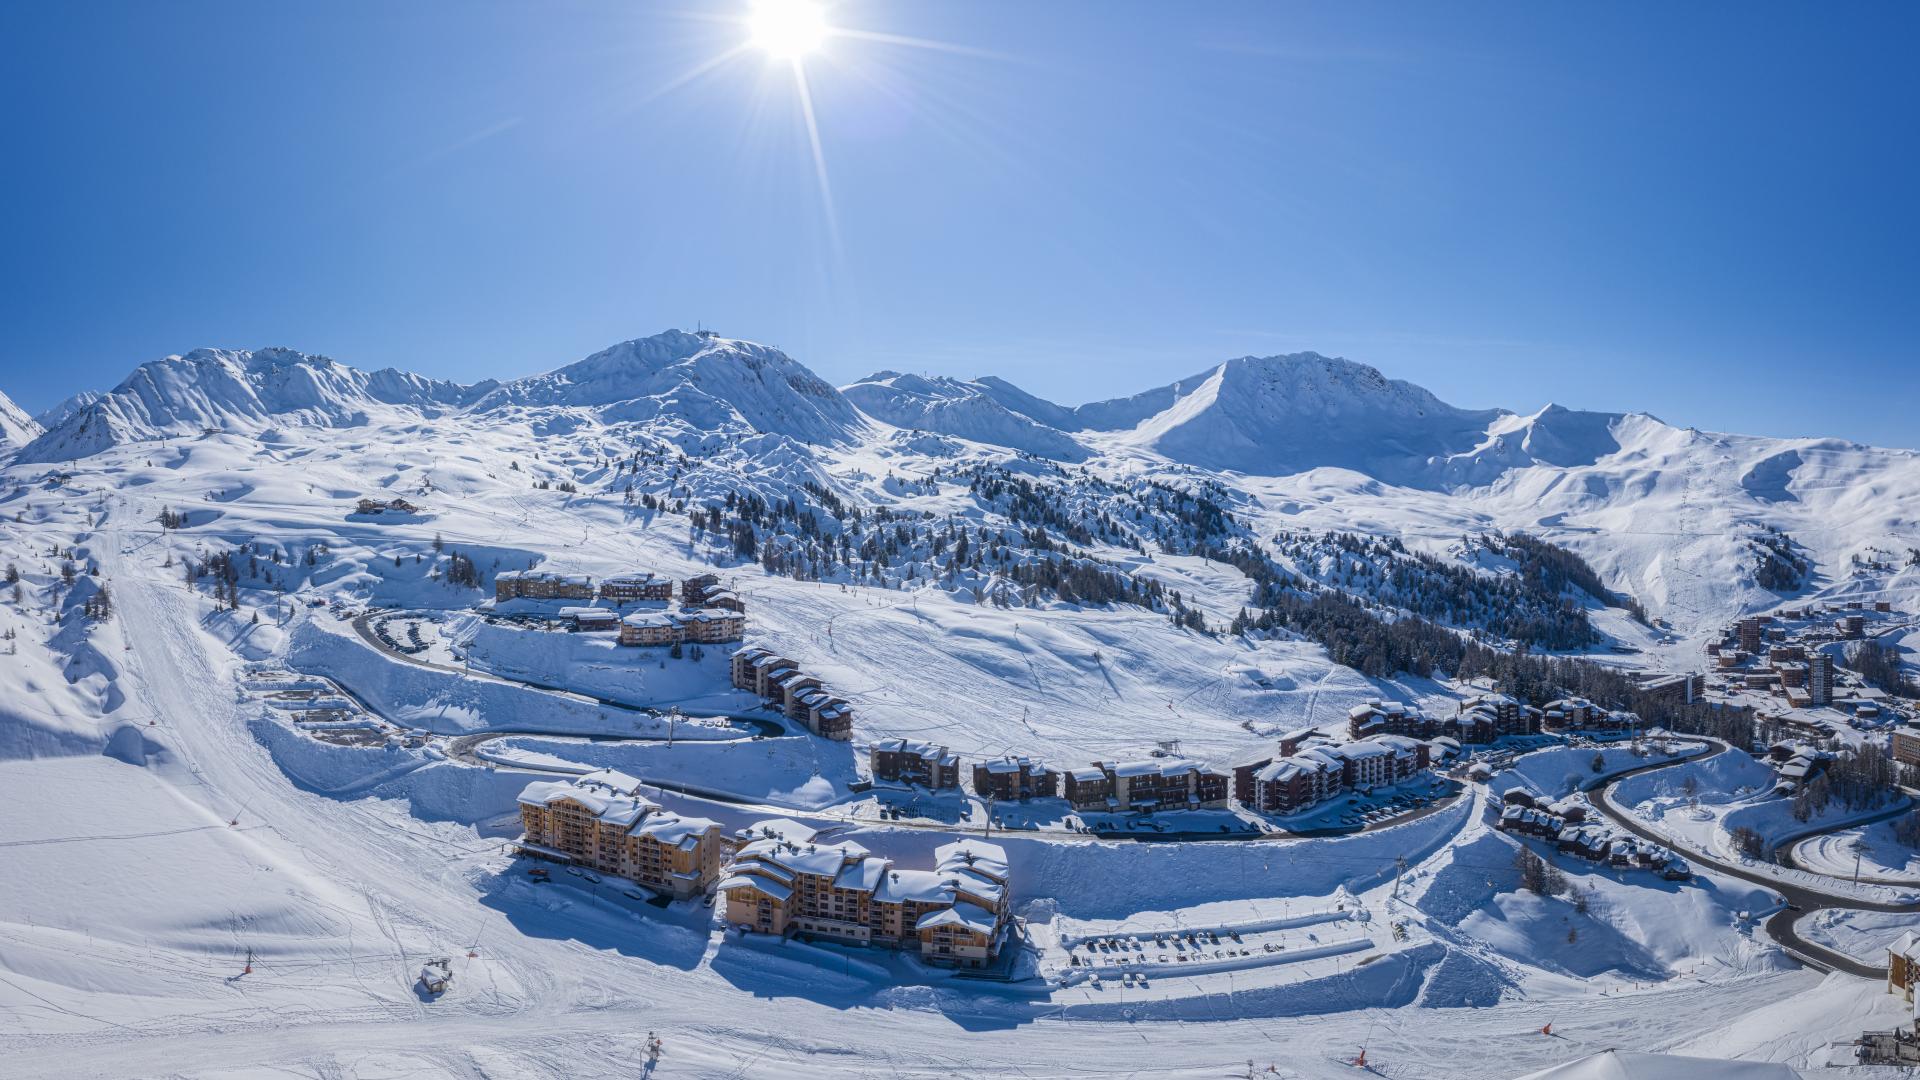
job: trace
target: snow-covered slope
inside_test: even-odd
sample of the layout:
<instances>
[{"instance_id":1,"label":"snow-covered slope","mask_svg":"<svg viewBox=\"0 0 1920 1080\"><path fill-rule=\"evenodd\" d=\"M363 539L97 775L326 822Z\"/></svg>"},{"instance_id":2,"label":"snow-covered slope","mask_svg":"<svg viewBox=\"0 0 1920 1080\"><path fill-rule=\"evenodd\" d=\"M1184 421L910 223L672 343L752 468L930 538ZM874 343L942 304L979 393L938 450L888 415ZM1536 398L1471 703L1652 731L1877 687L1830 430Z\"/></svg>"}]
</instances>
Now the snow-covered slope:
<instances>
[{"instance_id":1,"label":"snow-covered slope","mask_svg":"<svg viewBox=\"0 0 1920 1080\"><path fill-rule=\"evenodd\" d=\"M1479 445L1499 412L1455 409L1414 384L1386 378L1372 367L1310 353L1283 356L1239 358L1220 365L1197 383L1175 384L1172 404L1121 436L1123 443L1151 449L1181 463L1266 475L1287 474L1318 467L1347 468L1395 483L1421 485L1431 480L1436 462Z\"/></svg>"},{"instance_id":2,"label":"snow-covered slope","mask_svg":"<svg viewBox=\"0 0 1920 1080\"><path fill-rule=\"evenodd\" d=\"M1577 1060L1529 1074L1520 1080L1799 1080L1799 1073L1782 1064L1710 1059L1695 1057L1606 1050Z\"/></svg>"},{"instance_id":3,"label":"snow-covered slope","mask_svg":"<svg viewBox=\"0 0 1920 1080\"><path fill-rule=\"evenodd\" d=\"M529 413L555 409L582 411L607 424L675 419L703 431L757 432L782 435L808 444L844 444L860 436L867 426L838 390L778 349L748 342L671 330L650 337L624 342L554 371L500 385L477 402L475 412L497 414Z\"/></svg>"},{"instance_id":4,"label":"snow-covered slope","mask_svg":"<svg viewBox=\"0 0 1920 1080\"><path fill-rule=\"evenodd\" d=\"M5 394L0 392L0 450L24 444L40 434L42 429L39 424Z\"/></svg>"},{"instance_id":5,"label":"snow-covered slope","mask_svg":"<svg viewBox=\"0 0 1920 1080\"><path fill-rule=\"evenodd\" d=\"M949 377L932 377L884 371L842 388L842 393L866 414L898 427L936 432L984 443L1017 449L1058 460L1081 462L1087 456L1087 449L1064 432L1003 405L992 387Z\"/></svg>"},{"instance_id":6,"label":"snow-covered slope","mask_svg":"<svg viewBox=\"0 0 1920 1080\"><path fill-rule=\"evenodd\" d=\"M673 330L617 345L543 375L470 387L389 371L369 373L289 350L201 351L144 365L106 396L81 395L47 415L52 424L17 453L19 462L79 460L125 442L226 432L250 438L303 427L429 430L522 447L537 460L542 439L604 437L599 469L544 477L553 484L633 486L645 462L609 463L650 446L652 483L701 505L747 491L776 506L809 484L850 502L943 517L959 508L926 476L1029 453L1088 467L1087 475L1138 483L1206 484L1265 536L1302 527L1424 539L1434 547L1486 530L1523 529L1579 551L1616 591L1633 595L1689 636L1741 611L1774 605L1784 593L1764 588L1756 575L1757 540L1777 529L1810 565L1802 591L1850 590L1862 564L1903 556L1920 509L1920 455L1829 440L1780 440L1699 432L1640 413L1581 412L1552 405L1531 413L1462 409L1365 365L1311 353L1237 359L1145 393L1066 408L993 377L965 380L882 373L839 391L777 348ZM1097 497L1074 514L1134 513ZM457 482L443 460L433 483ZM1102 535L1126 533L1118 518Z\"/></svg>"},{"instance_id":7,"label":"snow-covered slope","mask_svg":"<svg viewBox=\"0 0 1920 1080\"><path fill-rule=\"evenodd\" d=\"M54 428L65 422L71 416L100 399L102 395L96 391L86 390L73 395L34 418L43 430Z\"/></svg>"},{"instance_id":8,"label":"snow-covered slope","mask_svg":"<svg viewBox=\"0 0 1920 1080\"><path fill-rule=\"evenodd\" d=\"M312 427L364 426L381 414L392 418L402 409L414 419L432 419L463 406L493 387L491 383L469 387L392 370L365 373L330 359L281 348L254 350L201 349L144 364L113 390L81 408L21 450L20 460L45 462L80 457L126 442L225 430L259 433L281 425Z\"/></svg>"}]
</instances>

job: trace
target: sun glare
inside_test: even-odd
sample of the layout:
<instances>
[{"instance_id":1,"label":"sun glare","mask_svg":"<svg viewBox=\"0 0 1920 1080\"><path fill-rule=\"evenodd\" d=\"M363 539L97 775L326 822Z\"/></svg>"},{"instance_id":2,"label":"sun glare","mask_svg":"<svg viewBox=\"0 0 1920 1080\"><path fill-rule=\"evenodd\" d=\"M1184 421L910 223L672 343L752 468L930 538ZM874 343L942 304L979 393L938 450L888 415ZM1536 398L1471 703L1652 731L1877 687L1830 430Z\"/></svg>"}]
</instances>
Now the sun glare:
<instances>
[{"instance_id":1,"label":"sun glare","mask_svg":"<svg viewBox=\"0 0 1920 1080\"><path fill-rule=\"evenodd\" d=\"M828 33L828 28L822 8L812 0L756 0L747 20L752 43L772 56L789 59L797 59L816 49Z\"/></svg>"}]
</instances>

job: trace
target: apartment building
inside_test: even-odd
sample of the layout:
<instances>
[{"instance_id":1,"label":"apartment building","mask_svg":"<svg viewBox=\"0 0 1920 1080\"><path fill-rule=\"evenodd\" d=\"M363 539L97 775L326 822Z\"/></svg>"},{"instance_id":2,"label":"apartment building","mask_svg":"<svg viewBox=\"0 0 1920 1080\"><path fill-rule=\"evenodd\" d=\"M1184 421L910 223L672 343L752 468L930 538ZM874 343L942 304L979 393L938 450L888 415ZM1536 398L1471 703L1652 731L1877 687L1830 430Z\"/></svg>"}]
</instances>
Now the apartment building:
<instances>
[{"instance_id":1,"label":"apartment building","mask_svg":"<svg viewBox=\"0 0 1920 1080\"><path fill-rule=\"evenodd\" d=\"M1350 789L1375 787L1401 782L1430 767L1436 755L1444 756L1452 751L1409 736L1385 734L1343 743L1323 739L1311 744L1292 747L1294 752L1237 766L1233 772L1234 800L1261 813L1284 815L1297 813ZM1282 750L1291 748L1283 741Z\"/></svg>"},{"instance_id":2,"label":"apartment building","mask_svg":"<svg viewBox=\"0 0 1920 1080\"><path fill-rule=\"evenodd\" d=\"M1551 701L1543 709L1543 727L1549 731L1573 729L1577 730L1584 729L1597 722L1605 715L1606 710L1582 696Z\"/></svg>"},{"instance_id":3,"label":"apartment building","mask_svg":"<svg viewBox=\"0 0 1920 1080\"><path fill-rule=\"evenodd\" d=\"M794 662L755 645L739 650L730 660L731 683L735 688L751 692L777 705L785 716L804 725L817 736L837 741L848 741L851 737L854 711L847 701L828 692L819 680L805 675Z\"/></svg>"},{"instance_id":4,"label":"apartment building","mask_svg":"<svg viewBox=\"0 0 1920 1080\"><path fill-rule=\"evenodd\" d=\"M1231 796L1232 776L1183 758L1153 758L1144 760L1114 763L1095 762L1090 768L1066 773L1066 796L1075 809L1117 811L1193 809L1224 806Z\"/></svg>"},{"instance_id":5,"label":"apartment building","mask_svg":"<svg viewBox=\"0 0 1920 1080\"><path fill-rule=\"evenodd\" d=\"M526 854L575 864L634 881L677 900L702 895L717 881L726 844L719 824L706 818L678 815L639 795L639 780L612 770L601 770L567 781L538 781L527 786L518 798L524 832L517 845Z\"/></svg>"},{"instance_id":6,"label":"apartment building","mask_svg":"<svg viewBox=\"0 0 1920 1080\"><path fill-rule=\"evenodd\" d=\"M1040 762L1023 756L1007 756L977 763L972 770L974 791L979 797L1008 801L1016 801L1039 797L1053 797L1059 794L1059 773Z\"/></svg>"},{"instance_id":7,"label":"apartment building","mask_svg":"<svg viewBox=\"0 0 1920 1080\"><path fill-rule=\"evenodd\" d=\"M943 746L897 738L874 743L869 749L869 768L874 779L907 783L936 790L960 787L960 765L958 757Z\"/></svg>"},{"instance_id":8,"label":"apartment building","mask_svg":"<svg viewBox=\"0 0 1920 1080\"><path fill-rule=\"evenodd\" d=\"M1915 768L1920 768L1920 728L1905 726L1893 732L1891 739L1891 750L1893 758L1900 764Z\"/></svg>"},{"instance_id":9,"label":"apartment building","mask_svg":"<svg viewBox=\"0 0 1920 1080\"><path fill-rule=\"evenodd\" d=\"M1705 691L1705 676L1699 673L1674 673L1654 676L1636 683L1636 688L1641 694L1651 698L1685 704L1691 704L1701 699Z\"/></svg>"},{"instance_id":10,"label":"apartment building","mask_svg":"<svg viewBox=\"0 0 1920 1080\"><path fill-rule=\"evenodd\" d=\"M1454 734L1464 743L1488 743L1503 737L1539 734L1544 719L1542 710L1528 706L1507 694L1491 693L1470 698L1463 702L1453 724L1457 730Z\"/></svg>"},{"instance_id":11,"label":"apartment building","mask_svg":"<svg viewBox=\"0 0 1920 1080\"><path fill-rule=\"evenodd\" d=\"M1354 740L1381 734L1392 734L1424 739L1434 737L1442 732L1444 726L1417 707L1409 704L1376 700L1354 707L1348 714L1348 736Z\"/></svg>"},{"instance_id":12,"label":"apartment building","mask_svg":"<svg viewBox=\"0 0 1920 1080\"><path fill-rule=\"evenodd\" d=\"M1275 759L1266 759L1237 767L1234 778L1237 801L1261 813L1283 815L1299 812L1327 799L1340 790L1342 770L1340 765L1324 755L1303 752Z\"/></svg>"},{"instance_id":13,"label":"apartment building","mask_svg":"<svg viewBox=\"0 0 1920 1080\"><path fill-rule=\"evenodd\" d=\"M707 606L708 594L719 589L719 576L709 573L692 576L682 581L681 588L681 601L683 606L695 608Z\"/></svg>"},{"instance_id":14,"label":"apartment building","mask_svg":"<svg viewBox=\"0 0 1920 1080\"><path fill-rule=\"evenodd\" d=\"M928 963L969 968L991 966L1009 930L1008 901L1010 875L1005 849L980 840L964 839L936 848L934 870L898 867L851 840L832 845L796 840L766 823L737 850L718 889L725 900L724 919L742 930L915 950Z\"/></svg>"},{"instance_id":15,"label":"apartment building","mask_svg":"<svg viewBox=\"0 0 1920 1080\"><path fill-rule=\"evenodd\" d=\"M524 598L529 599L569 599L590 600L594 598L594 590L590 576L580 574L566 574L548 571L503 571L495 576L496 600L501 601Z\"/></svg>"},{"instance_id":16,"label":"apartment building","mask_svg":"<svg viewBox=\"0 0 1920 1080\"><path fill-rule=\"evenodd\" d=\"M673 588L672 581L664 576L648 572L637 572L607 578L600 584L599 593L601 598L618 603L645 601L666 602L672 600Z\"/></svg>"},{"instance_id":17,"label":"apartment building","mask_svg":"<svg viewBox=\"0 0 1920 1080\"><path fill-rule=\"evenodd\" d=\"M746 623L740 613L719 609L702 609L690 611L639 611L624 617L620 624L620 644L628 646L652 646L682 644L720 644L742 640Z\"/></svg>"},{"instance_id":18,"label":"apartment building","mask_svg":"<svg viewBox=\"0 0 1920 1080\"><path fill-rule=\"evenodd\" d=\"M745 613L744 601L732 591L716 589L708 592L705 597L702 607L723 609L739 613Z\"/></svg>"},{"instance_id":19,"label":"apartment building","mask_svg":"<svg viewBox=\"0 0 1920 1080\"><path fill-rule=\"evenodd\" d=\"M1806 685L1809 703L1817 707L1832 704L1835 681L1833 656L1825 652L1814 651L1808 655Z\"/></svg>"}]
</instances>

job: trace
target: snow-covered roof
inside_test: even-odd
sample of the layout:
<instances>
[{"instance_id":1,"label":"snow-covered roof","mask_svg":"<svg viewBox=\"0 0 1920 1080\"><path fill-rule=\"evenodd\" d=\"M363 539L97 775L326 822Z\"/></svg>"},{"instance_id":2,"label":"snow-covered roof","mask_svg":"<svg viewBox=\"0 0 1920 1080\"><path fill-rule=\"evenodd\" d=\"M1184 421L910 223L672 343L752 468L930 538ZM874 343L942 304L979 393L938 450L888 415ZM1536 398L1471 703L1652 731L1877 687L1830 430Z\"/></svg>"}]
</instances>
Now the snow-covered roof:
<instances>
[{"instance_id":1,"label":"snow-covered roof","mask_svg":"<svg viewBox=\"0 0 1920 1080\"><path fill-rule=\"evenodd\" d=\"M595 784L582 784L575 781L536 781L523 790L517 801L524 805L549 806L558 801L571 800L583 806L599 820L615 825L630 828L647 815L661 808L651 801Z\"/></svg>"},{"instance_id":2,"label":"snow-covered roof","mask_svg":"<svg viewBox=\"0 0 1920 1080\"><path fill-rule=\"evenodd\" d=\"M1375 740L1360 740L1326 748L1328 752L1352 760L1361 760L1389 756L1394 752L1394 748Z\"/></svg>"},{"instance_id":3,"label":"snow-covered roof","mask_svg":"<svg viewBox=\"0 0 1920 1080\"><path fill-rule=\"evenodd\" d=\"M1002 847L979 839L965 838L935 848L936 865L941 871L964 870L980 874L1004 883L1009 874L1009 862L1006 850Z\"/></svg>"},{"instance_id":4,"label":"snow-covered roof","mask_svg":"<svg viewBox=\"0 0 1920 1080\"><path fill-rule=\"evenodd\" d=\"M871 749L876 752L886 752L911 755L946 765L956 764L959 758L945 747L901 738L894 738L873 743Z\"/></svg>"},{"instance_id":5,"label":"snow-covered roof","mask_svg":"<svg viewBox=\"0 0 1920 1080\"><path fill-rule=\"evenodd\" d=\"M635 831L639 835L647 836L664 845L688 849L695 845L702 835L719 828L718 823L710 819L689 816L684 817L669 811L662 810L647 817Z\"/></svg>"},{"instance_id":6,"label":"snow-covered roof","mask_svg":"<svg viewBox=\"0 0 1920 1080\"><path fill-rule=\"evenodd\" d=\"M962 901L955 904L951 907L928 913L920 917L916 924L916 929L926 929L944 926L960 927L981 935L991 937L997 927L997 921L992 913L976 905Z\"/></svg>"},{"instance_id":7,"label":"snow-covered roof","mask_svg":"<svg viewBox=\"0 0 1920 1080\"><path fill-rule=\"evenodd\" d=\"M833 884L837 888L853 889L870 892L877 890L891 865L885 860L869 857L847 863L836 876Z\"/></svg>"},{"instance_id":8,"label":"snow-covered roof","mask_svg":"<svg viewBox=\"0 0 1920 1080\"><path fill-rule=\"evenodd\" d=\"M1408 736L1389 734L1380 734L1367 737L1365 741L1379 744L1400 752L1416 753L1423 744L1420 740Z\"/></svg>"},{"instance_id":9,"label":"snow-covered roof","mask_svg":"<svg viewBox=\"0 0 1920 1080\"><path fill-rule=\"evenodd\" d=\"M1299 775L1323 772L1339 768L1337 763L1316 752L1310 751L1276 760L1257 771L1256 778L1265 782L1288 781Z\"/></svg>"},{"instance_id":10,"label":"snow-covered roof","mask_svg":"<svg viewBox=\"0 0 1920 1080\"><path fill-rule=\"evenodd\" d=\"M757 861L794 872L832 878L838 876L846 862L868 858L869 851L850 841L834 845L803 844L774 839L761 839L741 847L735 857L736 865L749 861Z\"/></svg>"},{"instance_id":11,"label":"snow-covered roof","mask_svg":"<svg viewBox=\"0 0 1920 1080\"><path fill-rule=\"evenodd\" d=\"M1334 752L1334 748L1329 746L1307 748L1290 759L1302 763L1303 767L1339 770L1344 769L1345 758Z\"/></svg>"},{"instance_id":12,"label":"snow-covered roof","mask_svg":"<svg viewBox=\"0 0 1920 1080\"><path fill-rule=\"evenodd\" d=\"M1181 775L1199 768L1196 762L1181 758L1168 758L1116 763L1110 767L1116 777L1131 777L1155 775L1166 776Z\"/></svg>"},{"instance_id":13,"label":"snow-covered roof","mask_svg":"<svg viewBox=\"0 0 1920 1080\"><path fill-rule=\"evenodd\" d=\"M658 582L670 584L669 580L662 575L651 572L632 572L605 578L602 583L603 587L610 586L644 586Z\"/></svg>"},{"instance_id":14,"label":"snow-covered roof","mask_svg":"<svg viewBox=\"0 0 1920 1080\"><path fill-rule=\"evenodd\" d=\"M669 628L679 625L679 620L669 613L649 611L631 613L620 620L624 625L639 628Z\"/></svg>"},{"instance_id":15,"label":"snow-covered roof","mask_svg":"<svg viewBox=\"0 0 1920 1080\"><path fill-rule=\"evenodd\" d=\"M881 878L873 896L876 902L900 903L909 901L923 903L951 903L954 895L953 887L948 882L948 876L933 871L909 869L892 869Z\"/></svg>"},{"instance_id":16,"label":"snow-covered roof","mask_svg":"<svg viewBox=\"0 0 1920 1080\"><path fill-rule=\"evenodd\" d=\"M793 843L802 844L812 841L818 831L812 827L789 819L775 818L755 822L737 831L736 836L746 840L776 838Z\"/></svg>"},{"instance_id":17,"label":"snow-covered roof","mask_svg":"<svg viewBox=\"0 0 1920 1080\"><path fill-rule=\"evenodd\" d=\"M504 571L495 575L495 580L512 582L521 581L529 582L538 581L546 581L564 584L586 585L590 583L590 576L582 574L572 574L549 571L527 570L523 571Z\"/></svg>"},{"instance_id":18,"label":"snow-covered roof","mask_svg":"<svg viewBox=\"0 0 1920 1080\"><path fill-rule=\"evenodd\" d=\"M785 902L792 894L792 888L758 875L744 874L733 874L722 880L717 887L717 891L728 892L744 888L756 891L776 901Z\"/></svg>"},{"instance_id":19,"label":"snow-covered roof","mask_svg":"<svg viewBox=\"0 0 1920 1080\"><path fill-rule=\"evenodd\" d=\"M579 784L589 784L605 786L617 792L628 794L637 794L642 783L639 779L623 772L609 768L603 768L581 775L575 782Z\"/></svg>"}]
</instances>

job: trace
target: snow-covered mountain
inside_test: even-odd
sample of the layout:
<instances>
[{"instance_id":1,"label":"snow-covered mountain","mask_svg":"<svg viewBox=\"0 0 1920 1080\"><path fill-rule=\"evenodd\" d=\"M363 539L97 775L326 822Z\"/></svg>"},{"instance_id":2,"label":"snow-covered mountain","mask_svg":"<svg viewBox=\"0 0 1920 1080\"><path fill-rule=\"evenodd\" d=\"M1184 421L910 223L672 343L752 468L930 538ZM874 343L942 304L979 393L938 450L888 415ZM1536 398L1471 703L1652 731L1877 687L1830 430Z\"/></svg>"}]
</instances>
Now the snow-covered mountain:
<instances>
[{"instance_id":1,"label":"snow-covered mountain","mask_svg":"<svg viewBox=\"0 0 1920 1080\"><path fill-rule=\"evenodd\" d=\"M86 390L73 395L33 418L42 430L48 430L58 426L79 411L99 400L103 395L96 391Z\"/></svg>"},{"instance_id":2,"label":"snow-covered mountain","mask_svg":"<svg viewBox=\"0 0 1920 1080\"><path fill-rule=\"evenodd\" d=\"M1166 388L1174 400L1166 408L1138 423L1122 440L1187 464L1265 475L1281 475L1329 466L1352 469L1394 483L1417 484L1426 479L1434 463L1478 445L1499 412L1455 409L1414 384L1388 379L1369 366L1308 353L1271 357L1244 357L1223 363L1203 378ZM1127 416L1112 403L1101 403L1120 420Z\"/></svg>"},{"instance_id":3,"label":"snow-covered mountain","mask_svg":"<svg viewBox=\"0 0 1920 1080\"><path fill-rule=\"evenodd\" d=\"M1113 433L1112 446L1142 448L1182 464L1268 476L1292 474L1325 467L1344 468L1406 486L1477 486L1491 483L1507 470L1538 464L1564 466L1590 465L1620 447L1610 430L1620 415L1572 411L1553 405L1531 415L1455 408L1413 383L1389 379L1368 365L1308 352L1291 355L1237 358L1194 376L1130 396L1064 407L1032 395L1002 379L942 380L943 403L962 393L984 399L1041 427L1063 433ZM1029 450L1041 435L1022 429L1015 438L994 436L1007 425L939 426L929 420L917 426ZM898 424L914 413L897 401L888 403L903 419L889 418L884 404L862 408Z\"/></svg>"},{"instance_id":4,"label":"snow-covered mountain","mask_svg":"<svg viewBox=\"0 0 1920 1080\"><path fill-rule=\"evenodd\" d=\"M470 387L390 370L370 373L290 350L204 350L143 365L111 392L54 409L44 434L15 418L19 463L79 460L125 442L223 432L246 437L305 428L420 428L436 424L541 455L541 441L564 436L599 448L600 461L654 448L624 476L554 473L552 484L629 486L652 469L675 498L707 502L750 492L776 506L810 485L857 506L899 503L941 517L958 507L928 475L971 476L1013 451L1085 466L1096 476L1206 484L1256 531L1301 527L1451 539L1491 529L1530 529L1580 551L1614 588L1685 626L1702 626L1770 597L1753 574L1764 530L1781 530L1803 551L1814 584L1843 579L1858 562L1906 552L1920 509L1920 455L1829 440L1780 440L1699 432L1640 413L1590 413L1551 405L1533 412L1463 409L1363 364L1311 353L1237 359L1144 393L1069 407L1044 400L1001 378L956 379L883 372L839 390L778 349L715 335L672 330L612 347L542 375ZM1122 537L1143 493L1126 483L1124 500L1091 495L1070 513L1104 524L1089 535ZM1038 479L1045 470L1028 461L1016 468Z\"/></svg>"},{"instance_id":5,"label":"snow-covered mountain","mask_svg":"<svg viewBox=\"0 0 1920 1080\"><path fill-rule=\"evenodd\" d=\"M0 393L0 447L18 446L38 436L42 430L40 425L4 393Z\"/></svg>"},{"instance_id":6,"label":"snow-covered mountain","mask_svg":"<svg viewBox=\"0 0 1920 1080\"><path fill-rule=\"evenodd\" d=\"M947 377L932 377L883 371L840 389L866 414L898 427L938 432L974 441L1018 449L1052 459L1077 462L1086 459L1088 449L1062 431L1002 404L996 391L1001 387L1022 393L1002 382L994 386ZM1038 405L1049 404L1033 398Z\"/></svg>"},{"instance_id":7,"label":"snow-covered mountain","mask_svg":"<svg viewBox=\"0 0 1920 1080\"><path fill-rule=\"evenodd\" d=\"M464 406L494 387L490 382L470 387L389 369L368 373L323 357L281 348L254 350L201 349L144 364L114 389L74 412L21 450L19 460L44 462L83 457L121 443L223 430L259 433L284 425L307 427L350 427L367 425L378 414L404 411L416 418L433 419Z\"/></svg>"},{"instance_id":8,"label":"snow-covered mountain","mask_svg":"<svg viewBox=\"0 0 1920 1080\"><path fill-rule=\"evenodd\" d=\"M769 433L815 444L844 444L857 438L867 427L853 406L830 384L776 348L704 334L671 330L649 337L624 342L554 371L500 385L479 399L473 410L479 413L523 414L556 409L581 411L606 424L677 420L699 430Z\"/></svg>"}]
</instances>

